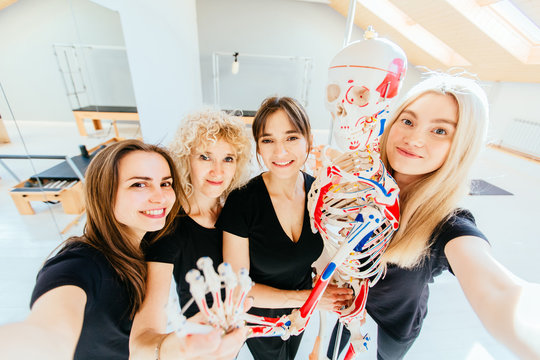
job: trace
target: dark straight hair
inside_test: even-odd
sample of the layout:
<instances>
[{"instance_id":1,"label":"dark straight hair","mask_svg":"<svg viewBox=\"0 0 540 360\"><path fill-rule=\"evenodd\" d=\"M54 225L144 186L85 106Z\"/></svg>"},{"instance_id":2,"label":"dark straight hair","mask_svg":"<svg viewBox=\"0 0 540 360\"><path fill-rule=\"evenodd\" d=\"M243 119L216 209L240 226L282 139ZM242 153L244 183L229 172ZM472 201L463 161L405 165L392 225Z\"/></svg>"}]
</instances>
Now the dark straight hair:
<instances>
[{"instance_id":1,"label":"dark straight hair","mask_svg":"<svg viewBox=\"0 0 540 360\"><path fill-rule=\"evenodd\" d=\"M115 202L119 183L119 163L122 158L131 152L140 151L160 154L167 162L171 172L173 188L177 199L166 219L165 225L151 241L155 241L170 230L174 219L180 208L180 202L185 196L179 181L179 177L174 163L167 150L155 145L146 144L137 140L126 140L108 146L99 152L91 162L86 172L85 195L85 200L87 215L87 222L82 236L69 238L65 244L80 242L90 245L100 251L107 259L121 280L127 287L131 304L129 311L130 317L134 316L144 299L145 283L147 272L146 264L141 247L129 241L129 231L126 225L119 223L114 215Z\"/></svg>"},{"instance_id":2,"label":"dark straight hair","mask_svg":"<svg viewBox=\"0 0 540 360\"><path fill-rule=\"evenodd\" d=\"M268 117L272 114L279 110L283 110L287 115L292 126L300 133L304 136L307 142L308 146L307 152L310 153L312 146L311 128L308 116L303 106L296 100L290 97L269 97L263 101L254 118L252 128L253 136L255 140L257 154L259 151L259 146L258 141L265 129Z\"/></svg>"}]
</instances>

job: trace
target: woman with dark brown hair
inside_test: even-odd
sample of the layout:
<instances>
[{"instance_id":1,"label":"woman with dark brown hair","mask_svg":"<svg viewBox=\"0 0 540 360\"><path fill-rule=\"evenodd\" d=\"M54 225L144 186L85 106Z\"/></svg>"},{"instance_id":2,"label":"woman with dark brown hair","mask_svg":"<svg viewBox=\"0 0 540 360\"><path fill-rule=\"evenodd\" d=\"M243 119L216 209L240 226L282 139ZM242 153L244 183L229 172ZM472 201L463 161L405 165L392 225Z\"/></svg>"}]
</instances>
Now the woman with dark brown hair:
<instances>
[{"instance_id":1,"label":"woman with dark brown hair","mask_svg":"<svg viewBox=\"0 0 540 360\"><path fill-rule=\"evenodd\" d=\"M237 269L244 267L250 270L250 275L255 284L249 294L254 297L252 314L278 318L301 306L308 297L312 287L312 276L311 265L321 254L323 243L319 234L313 234L310 227L309 213L306 208L307 195L315 178L301 171L311 149L312 138L309 120L303 107L294 99L287 97L272 97L265 100L255 116L252 128L258 155L268 170L252 179L245 187L232 191L228 198L216 224L217 228L223 230L223 259ZM285 341L278 337L248 339L247 344L255 360L294 359L301 340L300 334ZM352 297L351 290L330 286L321 300L320 307L330 311L339 308Z\"/></svg>"},{"instance_id":2,"label":"woman with dark brown hair","mask_svg":"<svg viewBox=\"0 0 540 360\"><path fill-rule=\"evenodd\" d=\"M85 194L86 198L87 222L82 236L68 239L57 254L46 262L37 277L37 281L32 295L30 316L22 322L0 327L0 358L21 359L127 359L129 355L129 339L133 317L143 301L145 292L146 267L140 242L147 231L168 232L171 224L179 209L179 200L185 196L180 186L173 161L164 149L135 140L128 140L111 145L100 151L92 161L86 172ZM209 354L219 347L221 343L220 333L216 331L206 335L193 336L188 339L178 339L178 356L184 359ZM202 347L209 343L214 345Z\"/></svg>"}]
</instances>

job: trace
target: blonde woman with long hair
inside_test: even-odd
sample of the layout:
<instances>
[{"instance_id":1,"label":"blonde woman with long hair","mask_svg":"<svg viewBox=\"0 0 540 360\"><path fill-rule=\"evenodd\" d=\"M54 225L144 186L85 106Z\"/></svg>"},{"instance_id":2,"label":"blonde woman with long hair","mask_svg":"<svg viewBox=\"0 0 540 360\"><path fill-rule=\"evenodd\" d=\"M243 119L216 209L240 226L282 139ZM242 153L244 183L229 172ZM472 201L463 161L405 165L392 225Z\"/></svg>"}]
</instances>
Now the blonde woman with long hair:
<instances>
[{"instance_id":1,"label":"blonde woman with long hair","mask_svg":"<svg viewBox=\"0 0 540 360\"><path fill-rule=\"evenodd\" d=\"M384 256L388 273L369 292L366 309L378 326L377 359L402 359L419 334L426 314L429 293L428 284L444 270L449 270L456 276L473 309L489 332L522 358L540 358L540 317L530 313L523 304L530 302L540 303L539 285L528 283L514 276L493 258L487 239L476 226L473 214L458 207L458 203L469 191L469 173L486 137L488 121L488 104L486 94L475 81L466 78L437 74L419 83L407 93L389 121L381 138L381 159L400 187L400 227L392 239ZM531 317L525 322L523 313Z\"/></svg>"},{"instance_id":2,"label":"blonde woman with long hair","mask_svg":"<svg viewBox=\"0 0 540 360\"><path fill-rule=\"evenodd\" d=\"M174 222L174 231L153 244L145 250L148 267L147 288L146 297L134 321L131 342L131 358L150 359L156 348L160 348L160 359L165 360L173 358L178 354L178 343L176 334L166 332L166 318L165 307L169 299L169 291L172 277L176 282L176 288L182 308L192 298L185 277L187 272L196 267L197 260L201 257L206 256L211 258L215 269L223 262L222 249L222 231L214 227L228 193L247 182L250 174L251 144L242 121L221 111L207 110L189 114L181 124L169 147L179 172L180 182L186 197L181 200L181 210ZM199 311L194 302L183 314L189 318ZM225 355L213 359L229 358L235 355L239 348L232 346ZM214 302L209 292L207 299L209 306Z\"/></svg>"}]
</instances>

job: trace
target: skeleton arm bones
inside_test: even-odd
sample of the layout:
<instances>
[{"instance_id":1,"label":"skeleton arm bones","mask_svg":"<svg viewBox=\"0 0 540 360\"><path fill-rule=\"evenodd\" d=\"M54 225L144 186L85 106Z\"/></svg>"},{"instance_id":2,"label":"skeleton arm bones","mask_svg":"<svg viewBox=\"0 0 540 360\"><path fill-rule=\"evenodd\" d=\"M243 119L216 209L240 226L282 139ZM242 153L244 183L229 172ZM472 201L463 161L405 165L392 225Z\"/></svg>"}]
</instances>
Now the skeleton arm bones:
<instances>
[{"instance_id":1,"label":"skeleton arm bones","mask_svg":"<svg viewBox=\"0 0 540 360\"><path fill-rule=\"evenodd\" d=\"M172 359L229 359L234 357L239 350L247 335L247 329L238 329L222 337L220 329L216 329L206 334L199 334L188 336L177 336L174 332L166 333L167 318L166 307L168 301L173 269L173 264L149 262L148 267L146 296L134 320L130 337L130 359L149 359L155 357L156 345L163 340L160 351L160 358L165 360Z\"/></svg>"},{"instance_id":2,"label":"skeleton arm bones","mask_svg":"<svg viewBox=\"0 0 540 360\"><path fill-rule=\"evenodd\" d=\"M496 338L517 354L522 359L540 359L540 312L537 307L540 302L540 285L525 282L511 273L493 258L488 244L482 239L472 236L462 236L452 240L445 246L445 253L452 268L470 304L488 331Z\"/></svg>"}]
</instances>

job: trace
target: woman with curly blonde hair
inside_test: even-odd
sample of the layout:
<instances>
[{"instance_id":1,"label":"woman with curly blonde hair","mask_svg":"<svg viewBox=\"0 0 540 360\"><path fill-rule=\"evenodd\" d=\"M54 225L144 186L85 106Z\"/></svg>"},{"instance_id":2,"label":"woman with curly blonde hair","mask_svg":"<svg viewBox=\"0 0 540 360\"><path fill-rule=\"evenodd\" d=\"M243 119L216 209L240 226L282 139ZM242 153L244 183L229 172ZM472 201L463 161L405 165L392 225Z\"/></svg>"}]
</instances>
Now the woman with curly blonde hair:
<instances>
[{"instance_id":1,"label":"woman with curly blonde hair","mask_svg":"<svg viewBox=\"0 0 540 360\"><path fill-rule=\"evenodd\" d=\"M186 194L191 197L194 192L191 167L191 158L194 152L201 151L207 149L209 144L214 144L220 140L228 144L234 149L235 155L234 165L236 169L230 182L224 189L220 196L220 200L224 200L230 191L245 184L249 178L250 174L250 168L249 164L251 155L251 145L247 136L243 123L235 117L227 115L220 111L207 110L190 114L186 117L184 125L179 128L169 148L175 159L180 175L180 181ZM189 213L186 207L183 208Z\"/></svg>"},{"instance_id":2,"label":"woman with curly blonde hair","mask_svg":"<svg viewBox=\"0 0 540 360\"><path fill-rule=\"evenodd\" d=\"M222 232L214 227L226 197L234 189L243 185L250 177L251 143L242 121L221 111L205 110L188 115L182 123L169 147L179 172L180 183L187 197L181 204L182 208L175 221L173 233L150 245L146 250L146 259L148 263L147 290L145 299L134 321L130 343L131 357L136 358L145 358L161 351L161 359L167 359L169 352L174 359L175 345L175 336L169 336L166 332L166 315L164 310L168 301L171 277L174 276L181 306L184 306L191 298L188 285L185 280L186 273L191 269L196 268L196 260L203 256L211 257L216 268L223 260L222 253ZM188 318L199 311L194 303L183 313ZM232 347L230 355L234 355L238 348ZM212 299L210 293L207 300L211 307Z\"/></svg>"}]
</instances>

